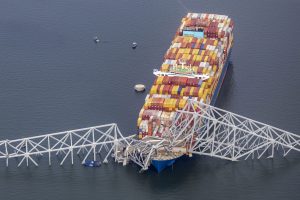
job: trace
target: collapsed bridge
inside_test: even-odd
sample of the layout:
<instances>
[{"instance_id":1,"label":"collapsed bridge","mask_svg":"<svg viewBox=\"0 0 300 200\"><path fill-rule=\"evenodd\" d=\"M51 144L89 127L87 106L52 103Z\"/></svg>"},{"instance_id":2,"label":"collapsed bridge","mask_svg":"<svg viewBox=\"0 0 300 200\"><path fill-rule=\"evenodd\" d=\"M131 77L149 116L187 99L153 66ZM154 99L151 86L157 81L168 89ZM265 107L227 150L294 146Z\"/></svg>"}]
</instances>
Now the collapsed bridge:
<instances>
[{"instance_id":1,"label":"collapsed bridge","mask_svg":"<svg viewBox=\"0 0 300 200\"><path fill-rule=\"evenodd\" d=\"M71 163L74 164L75 155L83 155L81 159L82 164L88 159L97 160L99 159L106 164L112 156L114 161L125 165L132 162L140 166L142 170L147 170L159 150L163 149L165 153L172 152L179 146L185 146L184 153L190 156L194 155L203 155L233 161L252 159L259 159L263 157L273 158L275 150L284 157L292 150L300 152L300 136L289 132L233 113L219 108L196 101L190 100L183 110L178 110L175 120L165 136L159 139L151 137L141 140L136 139L135 135L127 136L123 136L117 125L115 123L43 135L11 140L4 140L0 141L0 159L5 160L7 167L10 159L17 158L17 166L24 164L27 166L31 163L37 166L41 157L48 157L48 164L52 165L52 158L59 155L61 159L59 163L63 165L67 159L70 159Z\"/></svg>"}]
</instances>

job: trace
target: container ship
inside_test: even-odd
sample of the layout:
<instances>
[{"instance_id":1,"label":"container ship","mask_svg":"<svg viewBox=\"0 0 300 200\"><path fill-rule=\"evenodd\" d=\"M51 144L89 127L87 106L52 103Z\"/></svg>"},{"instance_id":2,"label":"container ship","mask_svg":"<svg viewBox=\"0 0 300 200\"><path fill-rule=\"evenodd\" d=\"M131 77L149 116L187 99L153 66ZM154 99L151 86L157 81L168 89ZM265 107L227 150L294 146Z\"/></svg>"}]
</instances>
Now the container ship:
<instances>
[{"instance_id":1,"label":"container ship","mask_svg":"<svg viewBox=\"0 0 300 200\"><path fill-rule=\"evenodd\" d=\"M233 31L234 23L228 16L215 14L199 13L188 13L182 20L180 25L170 46L164 56L163 62L160 68L152 70L156 78L148 94L145 99L145 103L140 111L137 122L138 132L138 139L146 141L157 142L164 138L169 138L169 129L176 115L176 111L184 108L188 99L196 100L208 104L214 105L218 96L223 81L227 70L233 42ZM188 153L185 146L178 146L173 148L171 152L160 149L156 151L151 163L158 172L173 164L175 160Z\"/></svg>"}]
</instances>

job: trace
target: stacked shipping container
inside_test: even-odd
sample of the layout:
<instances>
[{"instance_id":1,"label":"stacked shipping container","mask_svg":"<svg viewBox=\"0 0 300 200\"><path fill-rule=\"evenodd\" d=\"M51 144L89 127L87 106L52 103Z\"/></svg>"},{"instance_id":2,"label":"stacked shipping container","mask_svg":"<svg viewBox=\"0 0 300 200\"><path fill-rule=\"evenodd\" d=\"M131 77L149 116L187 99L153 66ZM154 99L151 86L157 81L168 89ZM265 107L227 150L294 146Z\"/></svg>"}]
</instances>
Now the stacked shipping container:
<instances>
[{"instance_id":1,"label":"stacked shipping container","mask_svg":"<svg viewBox=\"0 0 300 200\"><path fill-rule=\"evenodd\" d=\"M176 110L183 109L188 99L190 98L210 104L211 98L214 93L220 77L225 62L233 42L233 20L223 15L209 14L189 13L182 20L181 26L177 31L170 47L164 56L164 60L159 71L176 73L176 76L158 76L145 100L145 103L139 114L137 125L139 130L139 137L140 139L147 135L163 137L175 117ZM188 78L183 75L192 75L197 74L207 75L209 77L204 79L196 78Z\"/></svg>"}]
</instances>

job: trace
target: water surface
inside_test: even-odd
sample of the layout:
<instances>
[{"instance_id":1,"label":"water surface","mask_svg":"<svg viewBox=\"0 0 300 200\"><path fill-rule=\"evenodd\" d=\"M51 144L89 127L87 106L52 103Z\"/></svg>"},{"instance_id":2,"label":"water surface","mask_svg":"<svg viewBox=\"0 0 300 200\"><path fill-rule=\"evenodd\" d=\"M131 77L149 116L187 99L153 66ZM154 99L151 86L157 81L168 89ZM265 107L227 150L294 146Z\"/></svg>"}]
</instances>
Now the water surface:
<instances>
[{"instance_id":1,"label":"water surface","mask_svg":"<svg viewBox=\"0 0 300 200\"><path fill-rule=\"evenodd\" d=\"M124 135L135 133L137 115L144 101L145 94L136 94L132 88L134 84L142 82L150 87L154 79L151 69L159 67L181 19L186 13L185 8L175 0L119 0L115 1L83 0L44 1L32 0L2 0L0 8L0 139L11 139L113 122L117 122ZM270 160L248 161L235 163L206 157L197 157L193 159L179 162L171 169L166 170L159 174L152 171L139 175L137 166L123 167L114 163L97 169L82 168L77 159L74 166L67 164L61 167L57 164L48 167L46 159L42 160L39 168L33 166L17 168L12 164L6 169L2 161L0 168L0 187L1 199L74 199L242 199L300 199L300 155L292 152L287 158ZM300 109L299 81L300 73L300 36L299 18L300 2L296 0L255 0L249 1L229 0L225 1L207 0L190 0L183 3L189 11L219 13L231 16L235 22L235 41L231 59L231 64L218 100L217 106L279 127L295 133L299 131ZM103 41L97 45L93 43L92 38L97 35ZM131 49L131 41L137 41L139 45L135 51Z\"/></svg>"}]
</instances>

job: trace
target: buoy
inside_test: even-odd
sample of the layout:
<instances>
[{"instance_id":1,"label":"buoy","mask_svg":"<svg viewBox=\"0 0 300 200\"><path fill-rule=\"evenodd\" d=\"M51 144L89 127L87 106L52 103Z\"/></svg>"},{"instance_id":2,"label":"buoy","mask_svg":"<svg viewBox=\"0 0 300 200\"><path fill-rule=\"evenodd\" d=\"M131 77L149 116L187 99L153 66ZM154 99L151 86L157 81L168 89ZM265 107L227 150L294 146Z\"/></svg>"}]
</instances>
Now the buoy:
<instances>
[{"instance_id":1,"label":"buoy","mask_svg":"<svg viewBox=\"0 0 300 200\"><path fill-rule=\"evenodd\" d=\"M97 43L101 42L100 41L100 40L96 35L94 38L94 42Z\"/></svg>"},{"instance_id":2,"label":"buoy","mask_svg":"<svg viewBox=\"0 0 300 200\"><path fill-rule=\"evenodd\" d=\"M146 88L145 85L141 84L136 84L134 87L134 89L138 92L143 92L145 89Z\"/></svg>"},{"instance_id":3,"label":"buoy","mask_svg":"<svg viewBox=\"0 0 300 200\"><path fill-rule=\"evenodd\" d=\"M132 47L134 50L137 46L137 43L135 42L132 43Z\"/></svg>"}]
</instances>

